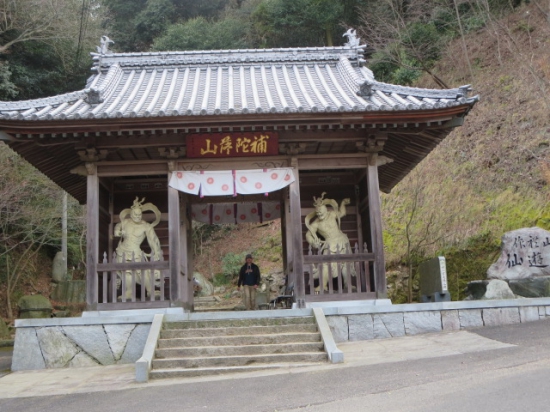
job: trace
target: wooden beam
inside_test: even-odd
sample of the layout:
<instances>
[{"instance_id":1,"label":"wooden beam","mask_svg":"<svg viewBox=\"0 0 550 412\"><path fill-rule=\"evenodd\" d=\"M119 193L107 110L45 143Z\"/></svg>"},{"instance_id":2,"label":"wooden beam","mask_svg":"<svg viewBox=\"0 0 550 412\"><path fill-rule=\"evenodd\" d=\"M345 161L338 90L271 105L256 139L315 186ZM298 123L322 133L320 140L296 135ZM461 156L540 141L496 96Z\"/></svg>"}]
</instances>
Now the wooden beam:
<instances>
[{"instance_id":1,"label":"wooden beam","mask_svg":"<svg viewBox=\"0 0 550 412\"><path fill-rule=\"evenodd\" d=\"M240 170L255 169L272 168L289 167L290 163L289 158L284 156L258 156L258 157L218 159L214 158L206 159L190 159L178 160L176 170L196 171L205 170Z\"/></svg>"},{"instance_id":2,"label":"wooden beam","mask_svg":"<svg viewBox=\"0 0 550 412\"><path fill-rule=\"evenodd\" d=\"M349 169L364 168L368 165L367 154L363 153L356 153L354 154L342 154L335 156L334 154L320 155L305 155L299 156L299 164L300 170L311 170L334 169Z\"/></svg>"},{"instance_id":3,"label":"wooden beam","mask_svg":"<svg viewBox=\"0 0 550 412\"><path fill-rule=\"evenodd\" d=\"M108 177L129 176L138 176L156 174L166 174L168 170L167 163L165 160L157 160L155 161L136 161L104 163L98 164L98 175L103 177L110 176Z\"/></svg>"}]
</instances>

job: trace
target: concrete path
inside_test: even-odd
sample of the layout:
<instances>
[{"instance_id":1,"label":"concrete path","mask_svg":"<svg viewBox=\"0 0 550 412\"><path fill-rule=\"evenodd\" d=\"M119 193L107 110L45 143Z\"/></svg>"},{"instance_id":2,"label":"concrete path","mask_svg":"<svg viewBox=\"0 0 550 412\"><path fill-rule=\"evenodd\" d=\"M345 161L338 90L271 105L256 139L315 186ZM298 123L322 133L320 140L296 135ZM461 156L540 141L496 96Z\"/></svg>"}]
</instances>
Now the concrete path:
<instances>
[{"instance_id":1,"label":"concrete path","mask_svg":"<svg viewBox=\"0 0 550 412\"><path fill-rule=\"evenodd\" d=\"M344 352L345 360L343 364L332 365L327 363L304 367L293 367L290 363L277 370L234 374L209 377L167 379L151 381L147 383L135 383L134 378L134 365L129 365L66 369L54 369L35 371L23 371L10 373L0 378L0 398L11 398L62 395L131 389L137 389L186 383L251 378L249 377L340 369L364 365L370 365L440 357L513 347L514 345L497 341L466 331L446 332L379 340L341 343L337 346Z\"/></svg>"}]
</instances>

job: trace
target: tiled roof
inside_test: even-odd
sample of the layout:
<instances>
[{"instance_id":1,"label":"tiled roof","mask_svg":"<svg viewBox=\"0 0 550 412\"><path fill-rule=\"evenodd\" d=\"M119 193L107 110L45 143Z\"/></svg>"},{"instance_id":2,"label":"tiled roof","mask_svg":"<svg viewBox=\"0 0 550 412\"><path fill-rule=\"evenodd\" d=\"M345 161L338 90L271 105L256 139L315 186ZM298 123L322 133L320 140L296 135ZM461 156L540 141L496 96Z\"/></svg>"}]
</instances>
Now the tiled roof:
<instances>
[{"instance_id":1,"label":"tiled roof","mask_svg":"<svg viewBox=\"0 0 550 412\"><path fill-rule=\"evenodd\" d=\"M468 97L468 86L445 90L423 89L398 86L377 82L368 68L362 66L362 47L343 47L279 49L141 53L94 53L94 73L84 90L52 97L18 102L0 102L0 118L25 121L77 119L101 119L134 117L195 116L284 113L350 112L427 110L474 103L478 97Z\"/></svg>"}]
</instances>

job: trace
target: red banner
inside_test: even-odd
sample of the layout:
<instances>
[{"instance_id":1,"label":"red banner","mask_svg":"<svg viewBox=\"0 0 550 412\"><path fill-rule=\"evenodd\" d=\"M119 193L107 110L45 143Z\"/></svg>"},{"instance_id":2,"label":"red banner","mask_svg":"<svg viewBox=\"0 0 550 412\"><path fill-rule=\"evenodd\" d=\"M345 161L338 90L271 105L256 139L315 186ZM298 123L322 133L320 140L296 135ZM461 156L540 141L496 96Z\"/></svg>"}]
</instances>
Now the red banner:
<instances>
[{"instance_id":1,"label":"red banner","mask_svg":"<svg viewBox=\"0 0 550 412\"><path fill-rule=\"evenodd\" d=\"M187 157L194 158L208 158L261 156L272 155L278 155L278 134L271 132L244 132L242 133L223 133L201 134L193 134L187 135L186 141L187 149Z\"/></svg>"}]
</instances>

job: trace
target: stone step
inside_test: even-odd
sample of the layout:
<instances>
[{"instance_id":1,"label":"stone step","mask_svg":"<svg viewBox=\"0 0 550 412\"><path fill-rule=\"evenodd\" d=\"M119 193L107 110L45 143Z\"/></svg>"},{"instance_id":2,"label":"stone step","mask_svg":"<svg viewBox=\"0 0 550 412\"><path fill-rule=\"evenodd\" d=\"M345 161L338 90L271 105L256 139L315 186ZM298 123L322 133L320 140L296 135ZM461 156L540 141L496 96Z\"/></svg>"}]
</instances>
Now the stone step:
<instances>
[{"instance_id":1,"label":"stone step","mask_svg":"<svg viewBox=\"0 0 550 412\"><path fill-rule=\"evenodd\" d=\"M199 358L181 358L159 359L154 359L152 363L152 370L159 369L165 370L168 369L180 369L210 367L222 367L243 366L256 364L297 362L296 363L326 362L328 356L323 352L304 352L302 353L268 354L246 355L226 356Z\"/></svg>"},{"instance_id":2,"label":"stone step","mask_svg":"<svg viewBox=\"0 0 550 412\"><path fill-rule=\"evenodd\" d=\"M294 363L290 364L284 363L280 364L276 363L266 364L258 364L241 366L225 367L209 367L185 369L180 368L168 369L152 369L149 376L151 379L174 378L188 377L207 376L235 373L251 372L267 370L271 370L295 368L310 366L320 363L321 362L313 362L311 363Z\"/></svg>"},{"instance_id":3,"label":"stone step","mask_svg":"<svg viewBox=\"0 0 550 412\"><path fill-rule=\"evenodd\" d=\"M243 356L247 356L263 354L270 354L293 353L323 351L323 342L318 341L316 342L300 342L250 345L222 346L210 346L188 347L184 348L180 347L157 349L155 352L156 359L182 358L199 357Z\"/></svg>"},{"instance_id":4,"label":"stone step","mask_svg":"<svg viewBox=\"0 0 550 412\"><path fill-rule=\"evenodd\" d=\"M242 319L224 319L212 320L190 321L168 322L164 325L164 329L186 329L209 328L234 327L267 326L278 325L301 324L315 324L315 320L313 316L307 316L303 317L252 318Z\"/></svg>"},{"instance_id":5,"label":"stone step","mask_svg":"<svg viewBox=\"0 0 550 412\"><path fill-rule=\"evenodd\" d=\"M206 296L202 297L194 297L194 298L193 302L196 303L211 302L215 302L219 301L219 299L213 296Z\"/></svg>"},{"instance_id":6,"label":"stone step","mask_svg":"<svg viewBox=\"0 0 550 412\"><path fill-rule=\"evenodd\" d=\"M190 329L163 329L160 334L161 339L186 338L195 337L218 336L250 335L259 334L270 334L268 333L278 334L298 332L317 332L317 325L313 323L310 324L295 324L283 325L261 326L239 327L202 328Z\"/></svg>"},{"instance_id":7,"label":"stone step","mask_svg":"<svg viewBox=\"0 0 550 412\"><path fill-rule=\"evenodd\" d=\"M212 336L188 338L158 339L158 348L194 347L201 346L224 346L247 345L255 345L280 343L301 342L317 342L321 340L320 333L316 332L312 333L304 333L269 334L257 335L245 335L223 336Z\"/></svg>"},{"instance_id":8,"label":"stone step","mask_svg":"<svg viewBox=\"0 0 550 412\"><path fill-rule=\"evenodd\" d=\"M205 300L203 301L198 301L200 302L195 301L194 304L196 306L210 306L214 307L216 305L217 301L215 300Z\"/></svg>"}]
</instances>

